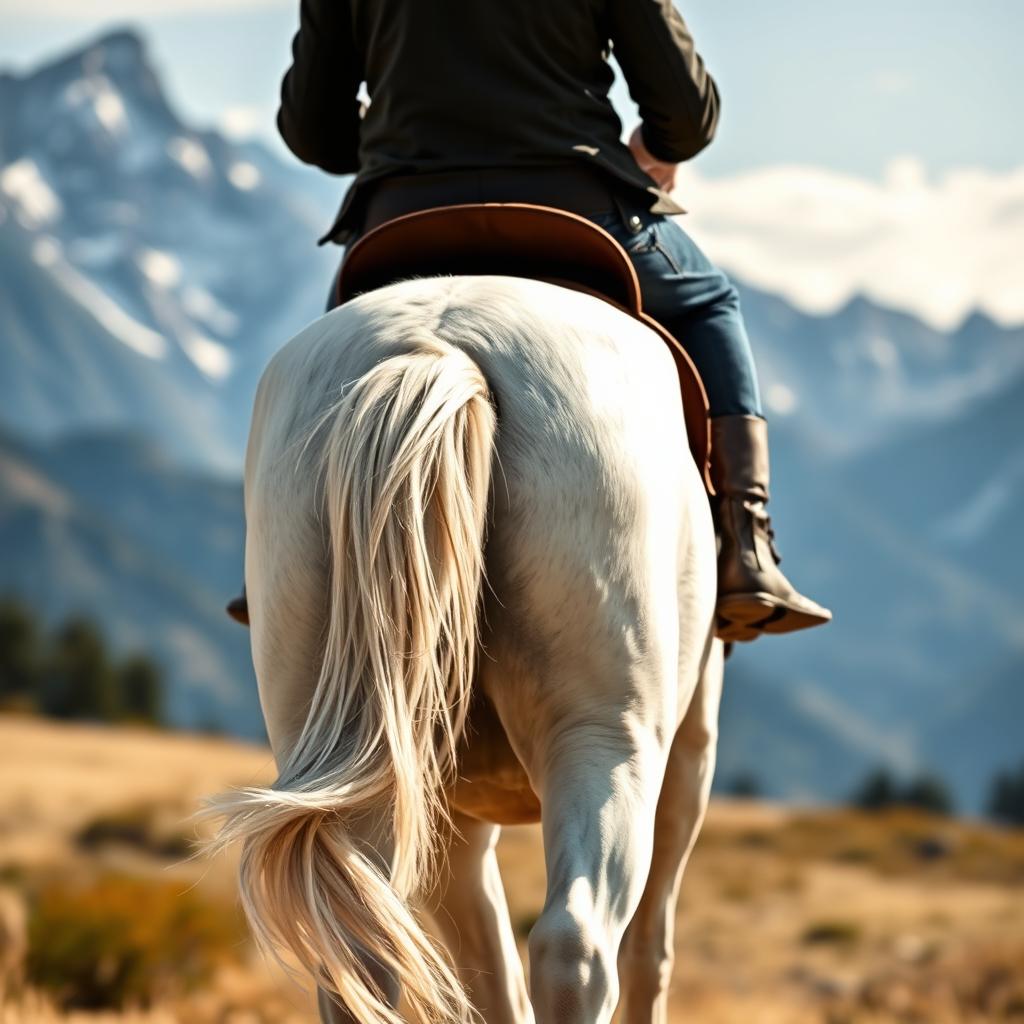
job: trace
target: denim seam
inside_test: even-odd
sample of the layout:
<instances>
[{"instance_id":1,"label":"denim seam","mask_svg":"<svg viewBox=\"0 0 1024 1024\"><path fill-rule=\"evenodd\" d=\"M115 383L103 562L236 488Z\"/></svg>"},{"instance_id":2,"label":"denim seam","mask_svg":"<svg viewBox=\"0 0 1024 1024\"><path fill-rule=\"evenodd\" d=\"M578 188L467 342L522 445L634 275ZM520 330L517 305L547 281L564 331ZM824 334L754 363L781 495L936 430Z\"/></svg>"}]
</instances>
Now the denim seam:
<instances>
[{"instance_id":1,"label":"denim seam","mask_svg":"<svg viewBox=\"0 0 1024 1024\"><path fill-rule=\"evenodd\" d=\"M683 276L684 272L670 252L660 241L655 241L652 247L663 255L676 274Z\"/></svg>"},{"instance_id":2,"label":"denim seam","mask_svg":"<svg viewBox=\"0 0 1024 1024\"><path fill-rule=\"evenodd\" d=\"M646 240L636 245L625 245L626 251L632 254L639 255L648 254L656 250L658 243L650 240Z\"/></svg>"}]
</instances>

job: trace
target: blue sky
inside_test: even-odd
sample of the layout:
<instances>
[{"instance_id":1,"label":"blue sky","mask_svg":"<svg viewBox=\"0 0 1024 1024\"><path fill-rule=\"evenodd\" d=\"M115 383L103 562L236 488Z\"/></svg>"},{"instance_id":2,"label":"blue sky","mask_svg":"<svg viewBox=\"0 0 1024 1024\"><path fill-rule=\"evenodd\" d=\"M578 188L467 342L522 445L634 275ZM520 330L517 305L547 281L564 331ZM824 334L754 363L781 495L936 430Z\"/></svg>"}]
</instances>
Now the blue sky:
<instances>
[{"instance_id":1,"label":"blue sky","mask_svg":"<svg viewBox=\"0 0 1024 1024\"><path fill-rule=\"evenodd\" d=\"M1024 67L1018 52L1024 33L1024 4L1016 0L861 0L856 4L840 0L691 0L680 5L722 90L724 115L720 138L698 161L702 172L724 174L768 164L799 162L877 178L893 156L912 155L934 173L969 164L1004 170L1024 162L1024 133L1020 128L1020 101L1024 94ZM0 65L23 68L103 28L128 21L145 29L175 101L191 119L217 123L226 109L270 135L280 77L288 64L290 39L297 21L298 0L0 0Z\"/></svg>"},{"instance_id":2,"label":"blue sky","mask_svg":"<svg viewBox=\"0 0 1024 1024\"><path fill-rule=\"evenodd\" d=\"M678 196L691 212L684 225L713 258L746 281L784 295L807 310L828 312L858 293L915 313L939 327L952 327L978 307L1007 324L1024 323L1024 143L1020 107L1024 94L1024 62L1018 53L1024 34L1024 0L680 0L682 9L723 95L723 121L716 141L683 172ZM170 99L188 125L263 136L287 160L295 160L277 140L274 123L281 77L288 66L300 0L0 0L0 66L21 72L107 29L127 24L142 29ZM629 128L634 119L621 81L613 95Z\"/></svg>"}]
</instances>

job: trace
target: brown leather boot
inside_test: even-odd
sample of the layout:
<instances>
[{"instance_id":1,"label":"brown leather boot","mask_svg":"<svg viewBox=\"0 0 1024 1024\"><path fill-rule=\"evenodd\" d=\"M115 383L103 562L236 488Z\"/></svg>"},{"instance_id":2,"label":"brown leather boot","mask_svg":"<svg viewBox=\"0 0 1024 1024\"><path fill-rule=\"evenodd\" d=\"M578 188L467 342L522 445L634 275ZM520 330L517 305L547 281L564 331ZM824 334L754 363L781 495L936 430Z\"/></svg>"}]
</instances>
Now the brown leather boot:
<instances>
[{"instance_id":1,"label":"brown leather boot","mask_svg":"<svg viewBox=\"0 0 1024 1024\"><path fill-rule=\"evenodd\" d=\"M227 614L235 621L242 625L246 626L250 626L248 607L246 593L244 583L240 595L231 599L226 606Z\"/></svg>"},{"instance_id":2,"label":"brown leather boot","mask_svg":"<svg viewBox=\"0 0 1024 1024\"><path fill-rule=\"evenodd\" d=\"M717 522L720 537L717 618L717 635L726 641L751 640L763 633L784 633L824 624L832 619L832 612L798 593L778 568L780 557L774 545L774 534L765 506L769 499L769 465L767 423L764 419L746 414L712 418L712 477L718 495Z\"/></svg>"}]
</instances>

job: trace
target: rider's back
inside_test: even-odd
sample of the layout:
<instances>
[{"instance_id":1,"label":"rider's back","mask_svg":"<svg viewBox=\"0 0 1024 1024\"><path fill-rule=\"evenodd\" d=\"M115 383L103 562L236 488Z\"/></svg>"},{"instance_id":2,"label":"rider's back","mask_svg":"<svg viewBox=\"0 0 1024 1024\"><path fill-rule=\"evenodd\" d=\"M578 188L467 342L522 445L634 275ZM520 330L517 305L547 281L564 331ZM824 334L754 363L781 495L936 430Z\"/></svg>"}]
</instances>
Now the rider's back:
<instances>
[{"instance_id":1,"label":"rider's back","mask_svg":"<svg viewBox=\"0 0 1024 1024\"><path fill-rule=\"evenodd\" d=\"M582 145L594 140L611 150L619 146L620 122L605 98L614 76L601 55L607 39L603 0L550 3L546 0L440 0L427 4L396 0L351 0L357 52L366 54L365 78L372 101L361 125L360 164L369 173L395 164L418 171L517 164L573 159L572 136Z\"/></svg>"},{"instance_id":2,"label":"rider's back","mask_svg":"<svg viewBox=\"0 0 1024 1024\"><path fill-rule=\"evenodd\" d=\"M278 123L285 141L300 158L335 173L357 172L356 185L388 175L472 168L540 166L577 161L593 164L637 189L658 193L621 139L622 125L607 95L615 77L607 59L613 48L644 118L647 145L662 158L685 159L710 142L718 117L718 95L671 0L431 0L303 0L301 28L293 44L294 63L284 81ZM327 237L348 241L341 216ZM363 81L371 101L363 110L354 98ZM680 212L667 196L658 195L667 212Z\"/></svg>"}]
</instances>

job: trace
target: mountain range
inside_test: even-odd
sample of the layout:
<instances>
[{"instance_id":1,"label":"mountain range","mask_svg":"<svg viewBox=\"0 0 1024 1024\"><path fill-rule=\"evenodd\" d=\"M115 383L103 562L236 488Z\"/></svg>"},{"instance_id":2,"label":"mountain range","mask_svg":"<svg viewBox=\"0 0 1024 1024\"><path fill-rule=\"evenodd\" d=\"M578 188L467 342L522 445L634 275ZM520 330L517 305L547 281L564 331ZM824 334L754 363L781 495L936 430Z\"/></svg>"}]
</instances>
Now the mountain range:
<instances>
[{"instance_id":1,"label":"mountain range","mask_svg":"<svg viewBox=\"0 0 1024 1024\"><path fill-rule=\"evenodd\" d=\"M334 190L299 169L290 174L262 145L232 143L215 132L190 130L170 108L138 34L116 31L23 77L0 75L0 272L7 284L0 296L5 345L0 353L0 376L5 382L3 423L34 436L49 436L83 427L142 429L183 461L237 471L253 387L268 357L298 327L323 309L334 254L312 246Z\"/></svg>"},{"instance_id":2,"label":"mountain range","mask_svg":"<svg viewBox=\"0 0 1024 1024\"><path fill-rule=\"evenodd\" d=\"M280 160L261 145L189 128L168 103L141 36L127 29L105 34L25 75L0 74L0 585L29 599L51 618L82 608L99 615L119 647L146 647L163 662L171 682L173 718L185 726L214 722L248 737L261 734L260 716L244 632L223 618L222 601L240 583L243 531L239 469L255 383L269 356L321 311L340 250L316 247L347 182ZM833 608L837 619L828 628L742 646L730 660L723 713L721 776L752 772L770 794L838 799L874 764L887 761L899 771L932 770L949 779L963 808L977 809L992 773L1024 757L1020 710L1024 665L1024 550L1012 527L1024 487L1024 328L1006 328L977 313L948 333L859 297L829 316L809 316L777 296L742 287L742 300L759 365L773 440L773 513L786 568L798 585Z\"/></svg>"}]
</instances>

